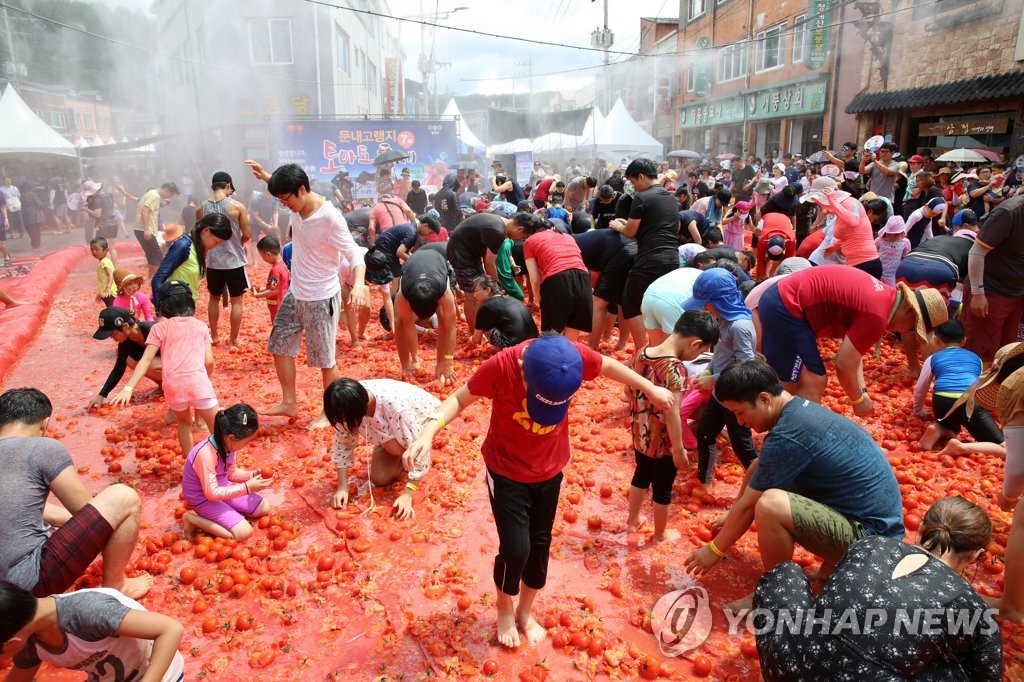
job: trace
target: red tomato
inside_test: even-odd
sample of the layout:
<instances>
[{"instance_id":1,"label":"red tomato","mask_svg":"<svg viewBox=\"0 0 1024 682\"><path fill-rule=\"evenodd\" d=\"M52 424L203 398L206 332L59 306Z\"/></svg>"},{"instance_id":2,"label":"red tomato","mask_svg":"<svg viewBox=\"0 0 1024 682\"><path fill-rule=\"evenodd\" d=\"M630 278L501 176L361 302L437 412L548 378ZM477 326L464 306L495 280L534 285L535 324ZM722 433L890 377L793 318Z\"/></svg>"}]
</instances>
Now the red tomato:
<instances>
[{"instance_id":1,"label":"red tomato","mask_svg":"<svg viewBox=\"0 0 1024 682\"><path fill-rule=\"evenodd\" d=\"M613 490L611 486L607 484L602 484L600 487L600 496L603 498L609 498L613 495Z\"/></svg>"},{"instance_id":2,"label":"red tomato","mask_svg":"<svg viewBox=\"0 0 1024 682\"><path fill-rule=\"evenodd\" d=\"M483 674L488 675L493 675L497 673L499 669L497 661L493 659L488 659L483 662L482 669Z\"/></svg>"},{"instance_id":3,"label":"red tomato","mask_svg":"<svg viewBox=\"0 0 1024 682\"><path fill-rule=\"evenodd\" d=\"M246 631L252 629L255 619L250 613L242 613L235 618L234 623L236 629L240 631Z\"/></svg>"},{"instance_id":4,"label":"red tomato","mask_svg":"<svg viewBox=\"0 0 1024 682\"><path fill-rule=\"evenodd\" d=\"M915 531L919 529L922 519L920 515L911 513L906 515L904 522L907 530Z\"/></svg>"},{"instance_id":5,"label":"red tomato","mask_svg":"<svg viewBox=\"0 0 1024 682\"><path fill-rule=\"evenodd\" d=\"M701 677L705 677L711 674L713 666L710 660L705 656L700 656L693 658L693 666L694 674Z\"/></svg>"},{"instance_id":6,"label":"red tomato","mask_svg":"<svg viewBox=\"0 0 1024 682\"><path fill-rule=\"evenodd\" d=\"M460 596L457 601L457 606L459 610L465 610L469 609L472 603L470 598L467 596Z\"/></svg>"},{"instance_id":7,"label":"red tomato","mask_svg":"<svg viewBox=\"0 0 1024 682\"><path fill-rule=\"evenodd\" d=\"M607 647L606 641L600 637L594 637L589 645L588 652L591 657L600 656Z\"/></svg>"},{"instance_id":8,"label":"red tomato","mask_svg":"<svg viewBox=\"0 0 1024 682\"><path fill-rule=\"evenodd\" d=\"M269 479L274 477L274 468L269 466L265 466L260 469L260 475L262 478Z\"/></svg>"},{"instance_id":9,"label":"red tomato","mask_svg":"<svg viewBox=\"0 0 1024 682\"><path fill-rule=\"evenodd\" d=\"M750 658L758 658L758 653L756 643L756 641L751 639L745 639L741 642L740 649L742 654Z\"/></svg>"},{"instance_id":10,"label":"red tomato","mask_svg":"<svg viewBox=\"0 0 1024 682\"><path fill-rule=\"evenodd\" d=\"M108 467L108 473L114 474L122 472L122 465L118 462L112 462Z\"/></svg>"},{"instance_id":11,"label":"red tomato","mask_svg":"<svg viewBox=\"0 0 1024 682\"><path fill-rule=\"evenodd\" d=\"M563 514L563 520L568 523L573 524L578 520L578 513L573 509L567 509Z\"/></svg>"},{"instance_id":12,"label":"red tomato","mask_svg":"<svg viewBox=\"0 0 1024 682\"><path fill-rule=\"evenodd\" d=\"M197 570L193 568L187 567L181 570L179 577L182 583L187 585L193 583L197 576Z\"/></svg>"},{"instance_id":13,"label":"red tomato","mask_svg":"<svg viewBox=\"0 0 1024 682\"><path fill-rule=\"evenodd\" d=\"M600 530L602 526L602 518L599 516L592 516L588 518L588 528L592 530Z\"/></svg>"},{"instance_id":14,"label":"red tomato","mask_svg":"<svg viewBox=\"0 0 1024 682\"><path fill-rule=\"evenodd\" d=\"M576 649L583 650L588 649L591 644L591 638L586 632L575 632L570 639L571 643Z\"/></svg>"},{"instance_id":15,"label":"red tomato","mask_svg":"<svg viewBox=\"0 0 1024 682\"><path fill-rule=\"evenodd\" d=\"M201 627L203 634L209 634L215 631L220 628L220 623L218 619L214 616L210 616L205 619L202 623Z\"/></svg>"},{"instance_id":16,"label":"red tomato","mask_svg":"<svg viewBox=\"0 0 1024 682\"><path fill-rule=\"evenodd\" d=\"M334 566L335 562L335 558L331 555L321 555L317 562L317 571L327 571L331 570Z\"/></svg>"},{"instance_id":17,"label":"red tomato","mask_svg":"<svg viewBox=\"0 0 1024 682\"><path fill-rule=\"evenodd\" d=\"M639 670L641 677L646 680L654 680L661 676L661 666L659 660L653 656L649 656L641 662Z\"/></svg>"},{"instance_id":18,"label":"red tomato","mask_svg":"<svg viewBox=\"0 0 1024 682\"><path fill-rule=\"evenodd\" d=\"M554 648L559 649L564 648L569 642L569 636L565 632L560 630L553 635L552 640L552 644Z\"/></svg>"}]
</instances>

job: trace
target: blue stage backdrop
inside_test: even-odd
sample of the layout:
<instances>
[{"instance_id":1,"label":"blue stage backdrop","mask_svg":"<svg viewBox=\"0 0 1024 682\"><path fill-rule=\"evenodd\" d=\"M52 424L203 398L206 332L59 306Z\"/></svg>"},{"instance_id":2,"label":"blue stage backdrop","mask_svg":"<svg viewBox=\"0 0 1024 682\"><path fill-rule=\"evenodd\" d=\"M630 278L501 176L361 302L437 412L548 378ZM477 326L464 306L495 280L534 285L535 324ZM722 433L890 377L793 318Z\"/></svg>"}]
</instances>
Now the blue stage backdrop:
<instances>
[{"instance_id":1,"label":"blue stage backdrop","mask_svg":"<svg viewBox=\"0 0 1024 682\"><path fill-rule=\"evenodd\" d=\"M288 163L295 163L303 167L312 180L329 181L339 170L347 170L355 186L355 197L374 197L376 168L371 164L379 154L390 149L409 154L409 158L394 164L395 174L403 167L409 167L412 179L419 179L426 190L435 192L457 157L456 125L454 121L352 119L348 120L276 122L272 127L271 138L274 167Z\"/></svg>"}]
</instances>

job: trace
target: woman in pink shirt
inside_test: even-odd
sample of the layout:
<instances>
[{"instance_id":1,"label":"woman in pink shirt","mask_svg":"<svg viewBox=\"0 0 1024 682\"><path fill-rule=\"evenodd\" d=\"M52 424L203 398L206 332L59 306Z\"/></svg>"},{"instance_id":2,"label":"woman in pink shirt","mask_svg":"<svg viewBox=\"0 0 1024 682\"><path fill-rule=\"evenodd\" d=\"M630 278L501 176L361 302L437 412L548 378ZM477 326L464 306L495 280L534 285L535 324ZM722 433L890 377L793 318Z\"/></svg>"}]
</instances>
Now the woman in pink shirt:
<instances>
[{"instance_id":1,"label":"woman in pink shirt","mask_svg":"<svg viewBox=\"0 0 1024 682\"><path fill-rule=\"evenodd\" d=\"M539 216L519 211L511 220L510 226L516 230L511 239L525 239L523 251L535 300L540 301L542 330L554 330L565 335L571 340L576 340L580 331L590 333L593 320L593 293L590 276L582 257L580 250L573 236L556 231L552 222Z\"/></svg>"},{"instance_id":2,"label":"woman in pink shirt","mask_svg":"<svg viewBox=\"0 0 1024 682\"><path fill-rule=\"evenodd\" d=\"M835 180L829 177L820 177L813 182L810 191L800 198L800 202L813 201L823 210L836 216L833 242L825 250L825 255L830 256L839 251L846 258L846 265L854 266L880 279L883 273L883 268L874 239L871 223L862 204L848 193L838 189Z\"/></svg>"}]
</instances>

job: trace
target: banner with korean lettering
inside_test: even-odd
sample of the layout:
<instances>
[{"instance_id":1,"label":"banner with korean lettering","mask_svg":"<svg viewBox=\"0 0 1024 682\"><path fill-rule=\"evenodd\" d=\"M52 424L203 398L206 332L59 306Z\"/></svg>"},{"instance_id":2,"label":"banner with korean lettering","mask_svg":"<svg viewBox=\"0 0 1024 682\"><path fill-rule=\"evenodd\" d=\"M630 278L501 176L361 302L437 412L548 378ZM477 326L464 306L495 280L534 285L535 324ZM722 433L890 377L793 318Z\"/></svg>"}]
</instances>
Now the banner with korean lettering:
<instances>
[{"instance_id":1,"label":"banner with korean lettering","mask_svg":"<svg viewBox=\"0 0 1024 682\"><path fill-rule=\"evenodd\" d=\"M328 120L278 121L271 124L272 163L274 167L288 163L295 163L303 167L312 180L328 182L341 170L347 171L354 184L354 196L358 198L376 196L375 178L379 169L373 165L374 159L383 152L393 150L408 154L408 158L393 164L397 168L410 168L412 179L420 180L424 188L433 191L439 188L442 180L456 160L457 148L456 125L454 121L402 120Z\"/></svg>"},{"instance_id":2,"label":"banner with korean lettering","mask_svg":"<svg viewBox=\"0 0 1024 682\"><path fill-rule=\"evenodd\" d=\"M809 0L808 7L807 55L805 59L805 65L812 70L821 68L825 65L830 47L832 31L832 0Z\"/></svg>"},{"instance_id":3,"label":"banner with korean lettering","mask_svg":"<svg viewBox=\"0 0 1024 682\"><path fill-rule=\"evenodd\" d=\"M385 113L392 115L400 115L404 114L404 85L400 60L396 58L385 58Z\"/></svg>"}]
</instances>

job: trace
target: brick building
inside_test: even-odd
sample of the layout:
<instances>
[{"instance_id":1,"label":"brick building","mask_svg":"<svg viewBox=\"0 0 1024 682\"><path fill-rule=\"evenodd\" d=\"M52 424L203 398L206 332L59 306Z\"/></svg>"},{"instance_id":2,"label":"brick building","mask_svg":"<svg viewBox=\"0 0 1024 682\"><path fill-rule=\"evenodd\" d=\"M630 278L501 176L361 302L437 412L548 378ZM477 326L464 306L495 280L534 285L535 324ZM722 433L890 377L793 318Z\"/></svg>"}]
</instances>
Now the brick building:
<instances>
[{"instance_id":1,"label":"brick building","mask_svg":"<svg viewBox=\"0 0 1024 682\"><path fill-rule=\"evenodd\" d=\"M843 111L842 84L855 79L860 70L839 57L852 47L848 23L856 12L850 5L824 0L792 3L763 0L683 0L677 49L687 60L678 119L678 142L682 147L709 154L734 153L751 154L762 157L777 152L812 153L824 145L834 146L854 131L854 119Z\"/></svg>"},{"instance_id":2,"label":"brick building","mask_svg":"<svg viewBox=\"0 0 1024 682\"><path fill-rule=\"evenodd\" d=\"M1024 152L1024 0L943 0L937 3L920 0L901 0L894 8L882 10L878 3L859 2L867 21L860 27L865 39L863 68L861 74L862 91L851 100L845 111L857 115L860 140L874 134L890 135L906 154L928 147L938 155L943 151L958 147L983 148L1002 154L1011 160Z\"/></svg>"}]
</instances>

